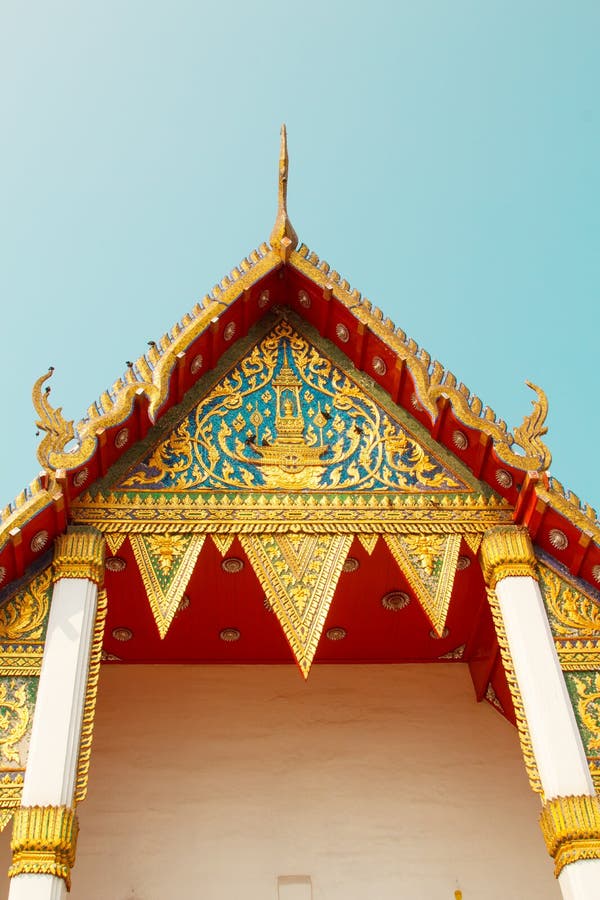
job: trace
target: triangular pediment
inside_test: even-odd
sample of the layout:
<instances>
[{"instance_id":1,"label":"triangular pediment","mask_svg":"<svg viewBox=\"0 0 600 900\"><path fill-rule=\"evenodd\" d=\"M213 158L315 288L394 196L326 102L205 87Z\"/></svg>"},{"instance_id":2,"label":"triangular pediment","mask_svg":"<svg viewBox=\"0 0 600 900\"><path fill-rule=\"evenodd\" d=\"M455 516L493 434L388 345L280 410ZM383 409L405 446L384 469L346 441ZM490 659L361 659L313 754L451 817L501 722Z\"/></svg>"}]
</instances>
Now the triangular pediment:
<instances>
[{"instance_id":1,"label":"triangular pediment","mask_svg":"<svg viewBox=\"0 0 600 900\"><path fill-rule=\"evenodd\" d=\"M217 380L188 412L111 486L117 491L193 491L378 492L444 494L474 490L474 484L449 465L447 453L438 453L409 427L407 415L375 395L334 349L337 361L302 334L298 323L280 319Z\"/></svg>"}]
</instances>

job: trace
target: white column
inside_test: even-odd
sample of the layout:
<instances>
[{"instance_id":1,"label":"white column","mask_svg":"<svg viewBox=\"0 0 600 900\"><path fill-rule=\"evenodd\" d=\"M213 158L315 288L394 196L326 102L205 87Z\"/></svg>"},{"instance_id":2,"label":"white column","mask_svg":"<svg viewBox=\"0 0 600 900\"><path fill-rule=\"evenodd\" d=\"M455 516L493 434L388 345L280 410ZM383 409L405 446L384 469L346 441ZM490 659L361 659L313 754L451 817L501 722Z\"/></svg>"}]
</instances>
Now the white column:
<instances>
[{"instance_id":1,"label":"white column","mask_svg":"<svg viewBox=\"0 0 600 900\"><path fill-rule=\"evenodd\" d=\"M537 579L535 555L526 529L510 526L495 529L487 533L482 544L482 562L487 582L495 591L502 617L546 804L542 819L546 842L555 859L557 875L563 896L572 900L600 900L600 857L600 846L600 810L572 705L566 686ZM553 808L560 811L557 819L547 814L548 801L554 801Z\"/></svg>"},{"instance_id":2,"label":"white column","mask_svg":"<svg viewBox=\"0 0 600 900\"><path fill-rule=\"evenodd\" d=\"M538 583L532 576L505 577L497 582L496 591L526 716L538 770L545 795L549 799L560 796L587 794L594 795L594 788L578 728L551 632Z\"/></svg>"},{"instance_id":3,"label":"white column","mask_svg":"<svg viewBox=\"0 0 600 900\"><path fill-rule=\"evenodd\" d=\"M65 896L71 863L64 864L70 854L60 847L60 832L70 834L73 812L82 722L98 596L98 583L102 576L103 541L98 532L74 530L58 539L55 550L55 578L22 796L22 807L15 815L13 834L13 873L8 900L59 900ZM63 875L47 873L61 863ZM41 833L50 831L50 840L41 837ZM40 826L40 817L45 817L45 824ZM79 577L87 571L90 577ZM53 808L45 811L38 808Z\"/></svg>"}]
</instances>

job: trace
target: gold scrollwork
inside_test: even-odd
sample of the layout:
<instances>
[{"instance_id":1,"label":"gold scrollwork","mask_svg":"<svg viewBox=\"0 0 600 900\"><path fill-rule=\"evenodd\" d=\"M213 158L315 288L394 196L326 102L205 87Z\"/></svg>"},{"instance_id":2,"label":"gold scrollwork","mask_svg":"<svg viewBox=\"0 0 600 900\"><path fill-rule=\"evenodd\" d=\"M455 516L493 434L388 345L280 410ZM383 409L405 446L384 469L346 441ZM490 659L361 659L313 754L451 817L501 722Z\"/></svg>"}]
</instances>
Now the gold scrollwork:
<instances>
[{"instance_id":1,"label":"gold scrollwork","mask_svg":"<svg viewBox=\"0 0 600 900\"><path fill-rule=\"evenodd\" d=\"M550 613L554 621L554 631L556 635L569 635L585 637L600 637L600 604L578 590L561 578L553 571L544 565L540 565L539 570L542 591Z\"/></svg>"},{"instance_id":2,"label":"gold scrollwork","mask_svg":"<svg viewBox=\"0 0 600 900\"><path fill-rule=\"evenodd\" d=\"M26 733L29 724L30 716L27 694L27 687L25 682L19 683L14 679L0 681L0 758L4 757L6 761L21 766L21 760L18 745Z\"/></svg>"},{"instance_id":3,"label":"gold scrollwork","mask_svg":"<svg viewBox=\"0 0 600 900\"><path fill-rule=\"evenodd\" d=\"M20 642L39 641L43 639L44 629L49 607L50 590L52 579L52 572L50 567L36 577L24 588L15 594L0 610L0 642Z\"/></svg>"},{"instance_id":4,"label":"gold scrollwork","mask_svg":"<svg viewBox=\"0 0 600 900\"><path fill-rule=\"evenodd\" d=\"M49 874L63 879L70 891L70 871L75 862L78 827L78 821L74 810L65 806L32 806L19 808L15 813L11 845L12 853L12 864L9 870L9 878L24 874Z\"/></svg>"},{"instance_id":5,"label":"gold scrollwork","mask_svg":"<svg viewBox=\"0 0 600 900\"><path fill-rule=\"evenodd\" d=\"M570 679L575 687L577 698L577 709L583 725L589 734L586 742L588 753L593 750L600 752L600 672L581 672L576 675L572 672Z\"/></svg>"},{"instance_id":6,"label":"gold scrollwork","mask_svg":"<svg viewBox=\"0 0 600 900\"><path fill-rule=\"evenodd\" d=\"M408 493L465 491L469 486L444 466L339 367L321 353L283 318L234 366L156 448L124 478L119 487L167 490L264 489L287 490L402 490Z\"/></svg>"},{"instance_id":7,"label":"gold scrollwork","mask_svg":"<svg viewBox=\"0 0 600 900\"><path fill-rule=\"evenodd\" d=\"M596 796L580 795L553 798L544 804L540 818L541 827L549 854L555 861L554 873L557 878L564 867L579 860L600 858L600 799Z\"/></svg>"}]
</instances>

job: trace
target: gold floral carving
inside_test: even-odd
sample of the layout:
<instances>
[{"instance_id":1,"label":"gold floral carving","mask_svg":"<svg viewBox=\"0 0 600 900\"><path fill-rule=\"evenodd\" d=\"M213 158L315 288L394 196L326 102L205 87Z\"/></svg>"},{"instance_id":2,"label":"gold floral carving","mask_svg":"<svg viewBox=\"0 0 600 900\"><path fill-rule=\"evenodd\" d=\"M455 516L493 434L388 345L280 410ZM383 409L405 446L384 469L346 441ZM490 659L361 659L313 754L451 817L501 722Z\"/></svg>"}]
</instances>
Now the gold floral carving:
<instances>
[{"instance_id":1,"label":"gold floral carving","mask_svg":"<svg viewBox=\"0 0 600 900\"><path fill-rule=\"evenodd\" d=\"M291 534L242 535L240 540L272 608L275 612L286 636L303 675L307 679L330 606L352 539L350 535L333 535Z\"/></svg>"},{"instance_id":2,"label":"gold floral carving","mask_svg":"<svg viewBox=\"0 0 600 900\"><path fill-rule=\"evenodd\" d=\"M404 534L402 535L385 535L385 540L399 567L407 579L437 633L442 636L452 593L461 539L460 535L440 536L436 535Z\"/></svg>"},{"instance_id":3,"label":"gold floral carving","mask_svg":"<svg viewBox=\"0 0 600 900\"><path fill-rule=\"evenodd\" d=\"M548 851L555 861L554 873L557 878L565 866L579 860L592 859L600 859L600 799L596 796L581 795L552 798L544 804L540 818L540 824Z\"/></svg>"},{"instance_id":4,"label":"gold floral carving","mask_svg":"<svg viewBox=\"0 0 600 900\"><path fill-rule=\"evenodd\" d=\"M494 591L488 588L487 593L495 628L502 661L514 708L521 749L529 779L532 789L543 796L544 792L538 770L522 699L514 668L512 657L498 600Z\"/></svg>"},{"instance_id":5,"label":"gold floral carving","mask_svg":"<svg viewBox=\"0 0 600 900\"><path fill-rule=\"evenodd\" d=\"M585 730L590 734L586 742L588 751L597 751L596 755L600 755L600 672L583 672L578 675L571 674L571 680L575 687L576 693L577 710Z\"/></svg>"},{"instance_id":6,"label":"gold floral carving","mask_svg":"<svg viewBox=\"0 0 600 900\"><path fill-rule=\"evenodd\" d=\"M12 864L9 870L9 878L24 874L49 874L63 879L70 891L70 871L75 862L78 827L77 817L74 810L65 806L32 806L19 808L15 813L11 845L12 853Z\"/></svg>"},{"instance_id":7,"label":"gold floral carving","mask_svg":"<svg viewBox=\"0 0 600 900\"><path fill-rule=\"evenodd\" d=\"M219 381L142 462L138 463L119 484L120 489L193 490L300 490L331 491L350 490L397 491L409 493L466 491L470 487L424 448L407 429L370 396L357 382L320 352L283 318Z\"/></svg>"},{"instance_id":8,"label":"gold floral carving","mask_svg":"<svg viewBox=\"0 0 600 900\"><path fill-rule=\"evenodd\" d=\"M26 682L19 683L13 679L9 681L0 681L0 756L9 762L21 766L21 761L18 746L25 734L29 724L30 718Z\"/></svg>"},{"instance_id":9,"label":"gold floral carving","mask_svg":"<svg viewBox=\"0 0 600 900\"><path fill-rule=\"evenodd\" d=\"M127 533L106 533L104 536L108 547L112 556L116 555L127 538Z\"/></svg>"},{"instance_id":10,"label":"gold floral carving","mask_svg":"<svg viewBox=\"0 0 600 900\"><path fill-rule=\"evenodd\" d=\"M539 565L539 572L542 591L550 614L553 620L553 629L555 636L571 636L575 635L582 638L586 637L600 639L600 604L577 589L559 576L547 566Z\"/></svg>"},{"instance_id":11,"label":"gold floral carving","mask_svg":"<svg viewBox=\"0 0 600 900\"><path fill-rule=\"evenodd\" d=\"M104 559L105 545L103 535L94 528L71 526L67 533L56 537L55 541L53 565L54 569L54 581L64 578L85 578L99 585L103 584L104 572Z\"/></svg>"},{"instance_id":12,"label":"gold floral carving","mask_svg":"<svg viewBox=\"0 0 600 900\"><path fill-rule=\"evenodd\" d=\"M77 804L86 798L93 732L96 701L101 659L104 629L108 605L106 590L101 590L98 594L96 616L91 648L87 683L84 704L74 800Z\"/></svg>"},{"instance_id":13,"label":"gold floral carving","mask_svg":"<svg viewBox=\"0 0 600 900\"><path fill-rule=\"evenodd\" d=\"M513 525L495 527L484 534L481 546L481 558L484 577L489 588L495 590L497 583L503 578L515 576L526 576L538 579L536 559L527 527Z\"/></svg>"},{"instance_id":14,"label":"gold floral carving","mask_svg":"<svg viewBox=\"0 0 600 900\"><path fill-rule=\"evenodd\" d=\"M205 539L205 535L162 533L148 535L136 534L130 535L130 540L161 639L165 637L188 583Z\"/></svg>"},{"instance_id":15,"label":"gold floral carving","mask_svg":"<svg viewBox=\"0 0 600 900\"><path fill-rule=\"evenodd\" d=\"M40 574L34 577L26 587L16 593L0 610L0 642L23 643L43 640L45 625L49 609L50 590L52 581L52 571L49 567Z\"/></svg>"}]
</instances>

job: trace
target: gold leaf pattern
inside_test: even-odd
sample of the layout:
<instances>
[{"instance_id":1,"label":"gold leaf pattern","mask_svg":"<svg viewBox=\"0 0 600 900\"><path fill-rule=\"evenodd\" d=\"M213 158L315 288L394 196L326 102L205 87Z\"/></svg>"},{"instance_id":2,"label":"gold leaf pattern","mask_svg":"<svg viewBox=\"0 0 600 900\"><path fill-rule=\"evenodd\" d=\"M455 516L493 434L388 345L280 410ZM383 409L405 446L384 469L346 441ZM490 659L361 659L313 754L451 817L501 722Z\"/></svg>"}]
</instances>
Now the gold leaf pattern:
<instances>
[{"instance_id":1,"label":"gold leaf pattern","mask_svg":"<svg viewBox=\"0 0 600 900\"><path fill-rule=\"evenodd\" d=\"M288 321L282 320L230 370L158 446L131 470L120 483L120 488L163 490L267 489L282 490L347 490L402 491L410 494L468 490L468 486L420 444L405 427L370 397L364 389L294 329Z\"/></svg>"},{"instance_id":2,"label":"gold leaf pattern","mask_svg":"<svg viewBox=\"0 0 600 900\"><path fill-rule=\"evenodd\" d=\"M130 536L130 541L161 638L165 637L188 583L205 539L205 535L186 535L165 533L153 535L134 534Z\"/></svg>"},{"instance_id":3,"label":"gold leaf pattern","mask_svg":"<svg viewBox=\"0 0 600 900\"><path fill-rule=\"evenodd\" d=\"M552 620L553 630L556 635L567 635L600 638L600 604L584 594L547 567L539 564L540 583L547 608Z\"/></svg>"},{"instance_id":4,"label":"gold leaf pattern","mask_svg":"<svg viewBox=\"0 0 600 900\"><path fill-rule=\"evenodd\" d=\"M594 673L583 673L578 677L573 675L571 679L576 688L577 698L577 709L583 725L589 733L586 743L588 751L600 751L600 672Z\"/></svg>"},{"instance_id":5,"label":"gold leaf pattern","mask_svg":"<svg viewBox=\"0 0 600 900\"><path fill-rule=\"evenodd\" d=\"M0 641L21 643L29 641L39 641L43 639L47 617L49 610L52 580L52 570L50 566L43 572L37 576L24 588L15 594L0 610Z\"/></svg>"},{"instance_id":6,"label":"gold leaf pattern","mask_svg":"<svg viewBox=\"0 0 600 900\"><path fill-rule=\"evenodd\" d=\"M447 536L431 534L425 535L399 535L386 534L385 540L399 567L407 579L437 633L441 636L444 628L454 582L461 538L459 534Z\"/></svg>"},{"instance_id":7,"label":"gold leaf pattern","mask_svg":"<svg viewBox=\"0 0 600 900\"><path fill-rule=\"evenodd\" d=\"M19 767L23 764L20 755L18 745L26 733L30 719L26 682L13 679L0 681L0 758Z\"/></svg>"},{"instance_id":8,"label":"gold leaf pattern","mask_svg":"<svg viewBox=\"0 0 600 900\"><path fill-rule=\"evenodd\" d=\"M299 534L282 534L242 535L241 543L278 618L304 677L308 676L330 606L352 539L352 535Z\"/></svg>"}]
</instances>

